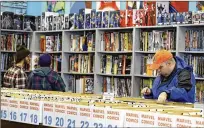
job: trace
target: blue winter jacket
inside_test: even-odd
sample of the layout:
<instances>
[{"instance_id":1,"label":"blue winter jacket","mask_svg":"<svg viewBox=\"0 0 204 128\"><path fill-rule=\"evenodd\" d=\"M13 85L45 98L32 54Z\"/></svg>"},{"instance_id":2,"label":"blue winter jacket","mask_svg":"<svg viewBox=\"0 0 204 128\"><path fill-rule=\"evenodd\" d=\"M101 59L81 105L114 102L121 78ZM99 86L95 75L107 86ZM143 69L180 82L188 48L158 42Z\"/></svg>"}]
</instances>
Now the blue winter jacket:
<instances>
[{"instance_id":1,"label":"blue winter jacket","mask_svg":"<svg viewBox=\"0 0 204 128\"><path fill-rule=\"evenodd\" d=\"M189 102L194 103L195 101L195 82L196 84L195 78L193 72L193 68L185 63L185 61L180 58L176 56L175 58L176 62L176 70L170 79L165 82L164 81L161 85L161 76L156 77L155 81L154 79L153 87L151 90L151 94L147 96L144 96L145 98L150 99L158 99L159 95L163 92L166 92L169 96L167 100L171 101L180 102ZM187 69L191 74L191 80L192 88L188 91L187 91L183 88L178 88L178 73L183 69Z\"/></svg>"}]
</instances>

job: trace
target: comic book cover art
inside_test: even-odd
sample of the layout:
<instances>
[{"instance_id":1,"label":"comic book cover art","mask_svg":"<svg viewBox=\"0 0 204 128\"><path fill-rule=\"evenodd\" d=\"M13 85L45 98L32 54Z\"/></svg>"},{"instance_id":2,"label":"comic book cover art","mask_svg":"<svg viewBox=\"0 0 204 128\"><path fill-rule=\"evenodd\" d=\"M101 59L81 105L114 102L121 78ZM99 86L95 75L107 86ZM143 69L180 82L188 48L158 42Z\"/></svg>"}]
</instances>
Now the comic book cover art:
<instances>
[{"instance_id":1,"label":"comic book cover art","mask_svg":"<svg viewBox=\"0 0 204 128\"><path fill-rule=\"evenodd\" d=\"M116 11L115 12L114 23L114 27L120 27L120 11L118 10Z\"/></svg>"},{"instance_id":2,"label":"comic book cover art","mask_svg":"<svg viewBox=\"0 0 204 128\"><path fill-rule=\"evenodd\" d=\"M180 24L180 13L178 11L176 14L176 23L179 24Z\"/></svg>"},{"instance_id":3,"label":"comic book cover art","mask_svg":"<svg viewBox=\"0 0 204 128\"><path fill-rule=\"evenodd\" d=\"M31 16L28 15L24 16L24 30L27 31L35 31L36 29L36 28L35 24L36 26L35 21L35 16Z\"/></svg>"},{"instance_id":4,"label":"comic book cover art","mask_svg":"<svg viewBox=\"0 0 204 128\"><path fill-rule=\"evenodd\" d=\"M79 29L79 15L77 14L75 14L74 23L74 29Z\"/></svg>"},{"instance_id":5,"label":"comic book cover art","mask_svg":"<svg viewBox=\"0 0 204 128\"><path fill-rule=\"evenodd\" d=\"M170 13L165 13L164 16L164 25L169 25L170 23Z\"/></svg>"},{"instance_id":6,"label":"comic book cover art","mask_svg":"<svg viewBox=\"0 0 204 128\"><path fill-rule=\"evenodd\" d=\"M59 23L60 25L59 29L62 30L64 27L64 14L60 14L60 19Z\"/></svg>"},{"instance_id":7,"label":"comic book cover art","mask_svg":"<svg viewBox=\"0 0 204 128\"><path fill-rule=\"evenodd\" d=\"M163 24L162 19L162 15L163 14L159 13L157 19L157 23L158 25L162 25Z\"/></svg>"},{"instance_id":8,"label":"comic book cover art","mask_svg":"<svg viewBox=\"0 0 204 128\"><path fill-rule=\"evenodd\" d=\"M65 15L64 19L65 17L64 22L65 26L64 27L65 31L67 29L69 29L69 15Z\"/></svg>"},{"instance_id":9,"label":"comic book cover art","mask_svg":"<svg viewBox=\"0 0 204 128\"><path fill-rule=\"evenodd\" d=\"M114 20L115 16L115 11L110 11L110 13L109 17L110 15L109 19L110 19L109 23L109 27L112 28L114 27L114 22L115 18Z\"/></svg>"},{"instance_id":10,"label":"comic book cover art","mask_svg":"<svg viewBox=\"0 0 204 128\"><path fill-rule=\"evenodd\" d=\"M132 23L133 21L133 26L136 26L137 14L137 9L133 9L133 19Z\"/></svg>"},{"instance_id":11,"label":"comic book cover art","mask_svg":"<svg viewBox=\"0 0 204 128\"><path fill-rule=\"evenodd\" d=\"M204 23L204 12L200 12L200 16L201 18L200 23Z\"/></svg>"},{"instance_id":12,"label":"comic book cover art","mask_svg":"<svg viewBox=\"0 0 204 128\"><path fill-rule=\"evenodd\" d=\"M15 14L14 17L14 29L17 30L22 30L23 26L23 15L21 15Z\"/></svg>"},{"instance_id":13,"label":"comic book cover art","mask_svg":"<svg viewBox=\"0 0 204 128\"><path fill-rule=\"evenodd\" d=\"M139 15L140 23L139 21L140 25L138 26L145 26L146 25L145 20L145 10L144 9L140 9L139 11Z\"/></svg>"},{"instance_id":14,"label":"comic book cover art","mask_svg":"<svg viewBox=\"0 0 204 128\"><path fill-rule=\"evenodd\" d=\"M96 28L102 28L102 12L101 11L97 11L96 14Z\"/></svg>"},{"instance_id":15,"label":"comic book cover art","mask_svg":"<svg viewBox=\"0 0 204 128\"><path fill-rule=\"evenodd\" d=\"M41 30L41 16L36 16L35 19L36 23L35 21L36 25L36 30L39 31Z\"/></svg>"},{"instance_id":16,"label":"comic book cover art","mask_svg":"<svg viewBox=\"0 0 204 128\"><path fill-rule=\"evenodd\" d=\"M95 28L96 26L96 11L97 10L93 9L91 11L91 28Z\"/></svg>"},{"instance_id":17,"label":"comic book cover art","mask_svg":"<svg viewBox=\"0 0 204 128\"><path fill-rule=\"evenodd\" d=\"M193 14L192 18L193 16L193 24L199 24L200 22L201 17L199 16L201 16L199 12L193 12L192 16Z\"/></svg>"},{"instance_id":18,"label":"comic book cover art","mask_svg":"<svg viewBox=\"0 0 204 128\"><path fill-rule=\"evenodd\" d=\"M176 20L177 22L176 17L176 13L171 13L171 24L176 24Z\"/></svg>"},{"instance_id":19,"label":"comic book cover art","mask_svg":"<svg viewBox=\"0 0 204 128\"><path fill-rule=\"evenodd\" d=\"M54 50L54 36L46 36L46 51L49 51L47 52L52 51Z\"/></svg>"},{"instance_id":20,"label":"comic book cover art","mask_svg":"<svg viewBox=\"0 0 204 128\"><path fill-rule=\"evenodd\" d=\"M169 2L162 2L158 1L160 2L156 2L156 16L158 20L158 15L160 15L161 13L161 15L165 13L165 12L168 13L169 13ZM158 21L157 22L158 24Z\"/></svg>"},{"instance_id":21,"label":"comic book cover art","mask_svg":"<svg viewBox=\"0 0 204 128\"><path fill-rule=\"evenodd\" d=\"M179 13L180 17L180 24L183 24L184 23L185 13L186 12L181 12Z\"/></svg>"},{"instance_id":22,"label":"comic book cover art","mask_svg":"<svg viewBox=\"0 0 204 128\"><path fill-rule=\"evenodd\" d=\"M74 29L75 23L75 14L74 13L70 13L69 16L69 29L72 30Z\"/></svg>"},{"instance_id":23,"label":"comic book cover art","mask_svg":"<svg viewBox=\"0 0 204 128\"><path fill-rule=\"evenodd\" d=\"M78 15L79 23L79 29L84 29L84 23L85 19L84 21L85 13L85 9L80 9L79 12L79 17Z\"/></svg>"},{"instance_id":24,"label":"comic book cover art","mask_svg":"<svg viewBox=\"0 0 204 128\"><path fill-rule=\"evenodd\" d=\"M52 20L53 17L52 16L48 16L48 31L49 29L51 32L53 24L53 18Z\"/></svg>"},{"instance_id":25,"label":"comic book cover art","mask_svg":"<svg viewBox=\"0 0 204 128\"><path fill-rule=\"evenodd\" d=\"M103 14L103 28L108 28L109 26L109 11L104 11Z\"/></svg>"},{"instance_id":26,"label":"comic book cover art","mask_svg":"<svg viewBox=\"0 0 204 128\"><path fill-rule=\"evenodd\" d=\"M190 10L189 12L185 12L184 23L187 24L191 24L192 22L192 12Z\"/></svg>"},{"instance_id":27,"label":"comic book cover art","mask_svg":"<svg viewBox=\"0 0 204 128\"><path fill-rule=\"evenodd\" d=\"M144 8L146 12L145 13L145 20L146 26L151 26L156 25L156 2L154 1L144 1Z\"/></svg>"},{"instance_id":28,"label":"comic book cover art","mask_svg":"<svg viewBox=\"0 0 204 128\"><path fill-rule=\"evenodd\" d=\"M3 19L2 20L2 28L5 29L13 29L13 25L14 13L12 12L3 12L2 15Z\"/></svg>"},{"instance_id":29,"label":"comic book cover art","mask_svg":"<svg viewBox=\"0 0 204 128\"><path fill-rule=\"evenodd\" d=\"M128 10L127 13L127 26L129 27L133 26L133 22L132 24L133 18L133 11L132 10Z\"/></svg>"},{"instance_id":30,"label":"comic book cover art","mask_svg":"<svg viewBox=\"0 0 204 128\"><path fill-rule=\"evenodd\" d=\"M136 10L136 17L135 26L140 26L140 10Z\"/></svg>"},{"instance_id":31,"label":"comic book cover art","mask_svg":"<svg viewBox=\"0 0 204 128\"><path fill-rule=\"evenodd\" d=\"M120 10L120 27L126 27L126 21L127 15L126 14L126 10Z\"/></svg>"},{"instance_id":32,"label":"comic book cover art","mask_svg":"<svg viewBox=\"0 0 204 128\"><path fill-rule=\"evenodd\" d=\"M85 15L86 19L85 17L86 21L85 19L85 27L86 29L90 29L91 25L90 27L91 20L90 16L91 18L91 14L90 13Z\"/></svg>"}]
</instances>

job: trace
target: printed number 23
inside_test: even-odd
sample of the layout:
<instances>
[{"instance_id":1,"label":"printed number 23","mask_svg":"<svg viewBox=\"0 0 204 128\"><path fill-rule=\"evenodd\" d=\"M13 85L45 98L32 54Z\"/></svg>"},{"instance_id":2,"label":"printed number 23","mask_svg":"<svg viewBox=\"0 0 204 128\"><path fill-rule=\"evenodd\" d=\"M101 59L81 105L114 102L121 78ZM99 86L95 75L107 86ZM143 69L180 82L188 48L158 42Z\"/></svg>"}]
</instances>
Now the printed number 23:
<instances>
[{"instance_id":1,"label":"printed number 23","mask_svg":"<svg viewBox=\"0 0 204 128\"><path fill-rule=\"evenodd\" d=\"M103 126L100 122L99 124L95 123L94 124L95 128L103 128Z\"/></svg>"},{"instance_id":2,"label":"printed number 23","mask_svg":"<svg viewBox=\"0 0 204 128\"><path fill-rule=\"evenodd\" d=\"M89 123L87 121L83 122L85 121L81 121L81 125L82 123L81 128L88 128L89 127Z\"/></svg>"}]
</instances>

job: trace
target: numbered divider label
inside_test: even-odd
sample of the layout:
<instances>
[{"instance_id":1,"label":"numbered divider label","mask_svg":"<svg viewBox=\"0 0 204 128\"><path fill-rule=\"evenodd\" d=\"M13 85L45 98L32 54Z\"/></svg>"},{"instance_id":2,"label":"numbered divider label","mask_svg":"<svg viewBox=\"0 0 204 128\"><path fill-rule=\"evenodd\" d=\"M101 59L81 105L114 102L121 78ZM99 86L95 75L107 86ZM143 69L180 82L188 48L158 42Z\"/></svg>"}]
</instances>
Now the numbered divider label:
<instances>
[{"instance_id":1,"label":"numbered divider label","mask_svg":"<svg viewBox=\"0 0 204 128\"><path fill-rule=\"evenodd\" d=\"M175 118L172 116L165 114L157 114L157 120L156 118L157 122L156 127L173 127L173 124L175 124Z\"/></svg>"},{"instance_id":2,"label":"numbered divider label","mask_svg":"<svg viewBox=\"0 0 204 128\"><path fill-rule=\"evenodd\" d=\"M1 119L4 120L9 120L9 98L3 97L1 97Z\"/></svg>"},{"instance_id":3,"label":"numbered divider label","mask_svg":"<svg viewBox=\"0 0 204 128\"><path fill-rule=\"evenodd\" d=\"M51 126L55 127L55 123L54 122L55 118L54 109L54 104L51 102L45 102L44 100L43 107L43 125L47 126Z\"/></svg>"},{"instance_id":4,"label":"numbered divider label","mask_svg":"<svg viewBox=\"0 0 204 128\"><path fill-rule=\"evenodd\" d=\"M191 118L187 116L177 116L173 115L173 118L175 118L175 122L173 127L192 127L193 126L193 122L195 121L191 120Z\"/></svg>"},{"instance_id":5,"label":"numbered divider label","mask_svg":"<svg viewBox=\"0 0 204 128\"><path fill-rule=\"evenodd\" d=\"M110 128L114 128L123 127L124 119L124 110L120 110L108 108L106 108L106 115L105 113L106 122L105 127Z\"/></svg>"},{"instance_id":6,"label":"numbered divider label","mask_svg":"<svg viewBox=\"0 0 204 128\"><path fill-rule=\"evenodd\" d=\"M148 112L140 112L140 116L141 114L140 119L140 124L139 122L140 126L141 127L150 127L157 126L157 114L156 113Z\"/></svg>"},{"instance_id":7,"label":"numbered divider label","mask_svg":"<svg viewBox=\"0 0 204 128\"><path fill-rule=\"evenodd\" d=\"M189 117L192 119L189 119L193 121L193 126L191 127L204 127L204 117Z\"/></svg>"},{"instance_id":8,"label":"numbered divider label","mask_svg":"<svg viewBox=\"0 0 204 128\"><path fill-rule=\"evenodd\" d=\"M29 122L30 124L39 125L39 123L42 123L42 102L40 101L30 101L29 106L30 113L29 111L30 115L29 116Z\"/></svg>"},{"instance_id":9,"label":"numbered divider label","mask_svg":"<svg viewBox=\"0 0 204 128\"><path fill-rule=\"evenodd\" d=\"M19 122L25 123L29 123L29 119L30 115L29 110L29 101L28 100L20 99L19 102L19 113L18 111Z\"/></svg>"},{"instance_id":10,"label":"numbered divider label","mask_svg":"<svg viewBox=\"0 0 204 128\"><path fill-rule=\"evenodd\" d=\"M92 112L90 111L92 111L91 107L88 106L78 105L79 109L78 118L76 121L76 127L87 128L89 128L92 121L91 116Z\"/></svg>"},{"instance_id":11,"label":"numbered divider label","mask_svg":"<svg viewBox=\"0 0 204 128\"><path fill-rule=\"evenodd\" d=\"M97 128L101 128L105 127L105 123L106 123L105 117L106 109L104 108L96 107L92 107L92 117L90 127Z\"/></svg>"},{"instance_id":12,"label":"numbered divider label","mask_svg":"<svg viewBox=\"0 0 204 128\"><path fill-rule=\"evenodd\" d=\"M9 120L12 121L19 122L20 116L18 113L19 113L18 109L19 111L19 100L18 99L10 98L9 103Z\"/></svg>"},{"instance_id":13,"label":"numbered divider label","mask_svg":"<svg viewBox=\"0 0 204 128\"><path fill-rule=\"evenodd\" d=\"M135 127L139 127L140 126L139 121L140 123L140 116L141 118L140 112L134 111L130 111L126 110L125 112L124 127L130 127L134 126Z\"/></svg>"},{"instance_id":14,"label":"numbered divider label","mask_svg":"<svg viewBox=\"0 0 204 128\"><path fill-rule=\"evenodd\" d=\"M66 114L66 105L61 103L56 103L54 104L55 108L54 106L55 117L54 121L55 127L67 127L65 126L66 118L65 120Z\"/></svg>"},{"instance_id":15,"label":"numbered divider label","mask_svg":"<svg viewBox=\"0 0 204 128\"><path fill-rule=\"evenodd\" d=\"M76 126L76 122L79 118L78 119L79 111L79 107L77 105L71 104L67 104L66 107L66 119L65 126L68 128L75 128Z\"/></svg>"}]
</instances>

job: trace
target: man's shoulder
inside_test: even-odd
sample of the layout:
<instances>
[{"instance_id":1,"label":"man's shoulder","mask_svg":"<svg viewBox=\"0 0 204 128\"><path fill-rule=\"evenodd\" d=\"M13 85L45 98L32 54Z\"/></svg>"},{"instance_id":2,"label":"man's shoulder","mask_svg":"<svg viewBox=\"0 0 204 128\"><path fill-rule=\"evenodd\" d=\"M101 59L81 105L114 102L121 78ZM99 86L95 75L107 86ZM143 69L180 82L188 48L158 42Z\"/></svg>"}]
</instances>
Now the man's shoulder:
<instances>
[{"instance_id":1,"label":"man's shoulder","mask_svg":"<svg viewBox=\"0 0 204 128\"><path fill-rule=\"evenodd\" d=\"M189 70L185 69L181 69L178 73L178 75L191 75L191 72Z\"/></svg>"}]
</instances>

